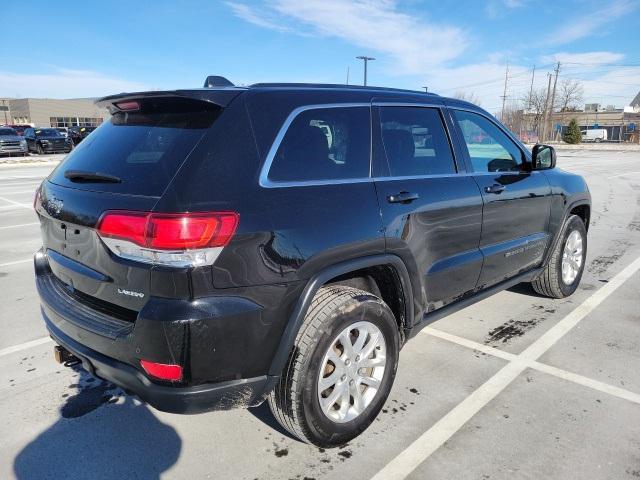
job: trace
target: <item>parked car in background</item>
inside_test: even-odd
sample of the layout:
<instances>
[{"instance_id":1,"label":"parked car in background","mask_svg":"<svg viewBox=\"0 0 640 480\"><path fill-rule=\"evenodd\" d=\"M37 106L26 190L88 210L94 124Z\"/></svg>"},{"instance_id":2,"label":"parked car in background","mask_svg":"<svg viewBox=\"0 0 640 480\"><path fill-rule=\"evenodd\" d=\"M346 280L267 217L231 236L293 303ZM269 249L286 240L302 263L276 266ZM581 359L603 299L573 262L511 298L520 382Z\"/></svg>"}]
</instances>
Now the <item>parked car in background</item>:
<instances>
[{"instance_id":1,"label":"parked car in background","mask_svg":"<svg viewBox=\"0 0 640 480\"><path fill-rule=\"evenodd\" d=\"M66 138L68 138L68 129L65 127L55 127L56 130L61 133L61 135L65 137Z\"/></svg>"},{"instance_id":2,"label":"parked car in background","mask_svg":"<svg viewBox=\"0 0 640 480\"><path fill-rule=\"evenodd\" d=\"M72 142L74 146L78 145L82 140L98 127L78 126L73 126L68 128L68 136Z\"/></svg>"},{"instance_id":3,"label":"parked car in background","mask_svg":"<svg viewBox=\"0 0 640 480\"><path fill-rule=\"evenodd\" d=\"M28 128L24 134L29 152L35 152L39 154L50 153L69 153L72 149L71 141L63 136L59 131L54 128Z\"/></svg>"},{"instance_id":4,"label":"parked car in background","mask_svg":"<svg viewBox=\"0 0 640 480\"><path fill-rule=\"evenodd\" d=\"M8 124L3 126L10 128L11 128L16 131L16 132L19 136L23 136L26 129L31 128L31 125L25 124L27 125L16 124L18 125Z\"/></svg>"},{"instance_id":5,"label":"parked car in background","mask_svg":"<svg viewBox=\"0 0 640 480\"><path fill-rule=\"evenodd\" d=\"M0 127L0 155L10 155L15 154L24 155L28 153L27 143L25 139L19 135L13 128L5 127Z\"/></svg>"},{"instance_id":6,"label":"parked car in background","mask_svg":"<svg viewBox=\"0 0 640 480\"><path fill-rule=\"evenodd\" d=\"M593 142L598 143L602 141L606 141L608 138L608 133L606 129L590 129L581 131L582 138L582 142Z\"/></svg>"}]
</instances>

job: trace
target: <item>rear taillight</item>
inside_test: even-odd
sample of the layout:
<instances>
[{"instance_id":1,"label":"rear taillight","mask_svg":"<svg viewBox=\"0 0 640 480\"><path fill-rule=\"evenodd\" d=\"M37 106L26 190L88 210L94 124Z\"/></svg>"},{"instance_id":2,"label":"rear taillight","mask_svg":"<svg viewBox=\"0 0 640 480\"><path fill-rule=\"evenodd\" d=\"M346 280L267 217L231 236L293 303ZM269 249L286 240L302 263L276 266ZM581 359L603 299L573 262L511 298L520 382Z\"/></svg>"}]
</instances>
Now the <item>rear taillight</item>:
<instances>
[{"instance_id":1,"label":"rear taillight","mask_svg":"<svg viewBox=\"0 0 640 480\"><path fill-rule=\"evenodd\" d=\"M150 376L157 379L174 382L182 381L183 370L180 365L170 364L163 364L140 359L140 363L145 372Z\"/></svg>"},{"instance_id":2,"label":"rear taillight","mask_svg":"<svg viewBox=\"0 0 640 480\"><path fill-rule=\"evenodd\" d=\"M155 263L173 266L196 266L212 264L222 249L230 240L235 232L240 217L234 212L157 213L124 211L106 211L97 224L98 233L110 250L120 256L149 263Z\"/></svg>"}]
</instances>

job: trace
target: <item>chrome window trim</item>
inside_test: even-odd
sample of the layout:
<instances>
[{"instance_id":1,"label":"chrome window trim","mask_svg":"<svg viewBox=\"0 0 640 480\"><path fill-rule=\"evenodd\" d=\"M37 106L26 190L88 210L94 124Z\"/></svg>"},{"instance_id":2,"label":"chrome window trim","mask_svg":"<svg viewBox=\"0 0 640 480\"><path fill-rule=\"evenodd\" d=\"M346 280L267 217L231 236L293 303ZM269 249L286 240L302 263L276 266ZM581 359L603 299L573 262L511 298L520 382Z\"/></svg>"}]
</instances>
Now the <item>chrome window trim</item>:
<instances>
[{"instance_id":1,"label":"chrome window trim","mask_svg":"<svg viewBox=\"0 0 640 480\"><path fill-rule=\"evenodd\" d=\"M493 124L511 140L521 152L524 158L525 164L531 162L530 153L512 133L510 130L503 128L503 125L495 119L481 111L470 108L459 106L448 106L448 110L459 110L477 114L485 118ZM519 172L529 174L533 172L533 170L530 172ZM490 172L473 172L476 173L492 173Z\"/></svg>"},{"instance_id":2,"label":"chrome window trim","mask_svg":"<svg viewBox=\"0 0 640 480\"><path fill-rule=\"evenodd\" d=\"M275 138L270 148L259 175L259 185L264 188L292 187L355 183L369 182L373 181L371 177L371 143L370 143L369 160L369 176L352 178L300 181L273 181L268 178L269 172L278 150L283 139L291 124L297 116L306 111L311 110L335 108L342 108L365 107L371 109L371 103L357 102L359 103L336 103L305 105L296 108L288 115ZM371 119L370 122L370 142L372 137L371 132Z\"/></svg>"}]
</instances>

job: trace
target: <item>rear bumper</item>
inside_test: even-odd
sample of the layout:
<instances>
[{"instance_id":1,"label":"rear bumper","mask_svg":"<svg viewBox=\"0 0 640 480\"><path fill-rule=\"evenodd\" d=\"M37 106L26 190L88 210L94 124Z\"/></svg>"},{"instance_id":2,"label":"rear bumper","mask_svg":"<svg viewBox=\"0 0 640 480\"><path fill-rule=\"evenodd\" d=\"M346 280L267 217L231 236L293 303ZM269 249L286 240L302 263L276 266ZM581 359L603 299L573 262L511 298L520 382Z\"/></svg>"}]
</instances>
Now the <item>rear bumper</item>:
<instances>
[{"instance_id":1,"label":"rear bumper","mask_svg":"<svg viewBox=\"0 0 640 480\"><path fill-rule=\"evenodd\" d=\"M223 410L260 404L270 389L275 383L270 377L266 376L195 386L177 387L154 384L138 370L131 366L101 354L75 341L66 335L49 320L43 310L43 315L50 334L54 341L68 350L81 360L84 368L93 375L116 384L130 393L134 393L144 401L158 410L173 413L189 414L217 410Z\"/></svg>"},{"instance_id":2,"label":"rear bumper","mask_svg":"<svg viewBox=\"0 0 640 480\"><path fill-rule=\"evenodd\" d=\"M156 409L173 413L193 413L259 405L277 382L277 377L267 375L269 363L259 364L259 345L240 345L237 329L253 328L259 332L261 310L255 303L237 298L219 297L211 299L214 308L207 309L205 300L200 299L195 307L182 300L152 298L134 321L127 321L91 308L74 297L71 288L63 284L51 271L47 255L41 251L35 254L36 284L40 298L42 315L51 337L59 344L81 359L84 368L97 377L107 380L136 395ZM161 363L181 363L185 372L185 382L175 385L151 381L140 367L140 358ZM216 309L224 314L213 317L210 312Z\"/></svg>"}]
</instances>

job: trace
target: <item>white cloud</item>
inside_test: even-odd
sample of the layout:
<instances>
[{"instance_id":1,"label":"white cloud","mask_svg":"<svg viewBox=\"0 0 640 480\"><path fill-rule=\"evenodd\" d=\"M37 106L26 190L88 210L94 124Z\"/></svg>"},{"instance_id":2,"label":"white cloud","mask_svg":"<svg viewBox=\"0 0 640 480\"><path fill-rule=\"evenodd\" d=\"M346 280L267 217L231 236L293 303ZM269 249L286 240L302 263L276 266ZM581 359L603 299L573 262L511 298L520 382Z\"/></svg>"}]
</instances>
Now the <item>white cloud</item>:
<instances>
[{"instance_id":1,"label":"white cloud","mask_svg":"<svg viewBox=\"0 0 640 480\"><path fill-rule=\"evenodd\" d=\"M523 7L527 2L527 0L489 0L485 6L485 13L491 18L496 18L501 17L509 13L509 11L515 9Z\"/></svg>"},{"instance_id":2,"label":"white cloud","mask_svg":"<svg viewBox=\"0 0 640 480\"><path fill-rule=\"evenodd\" d=\"M355 1L339 0L274 0L259 7L235 3L229 4L236 15L252 23L275 30L289 29L300 30L304 27L317 35L339 38L364 49L363 54L379 53L387 55L394 60L400 74L418 74L427 72L430 68L455 58L463 52L469 43L466 32L459 28L427 21L399 11L395 0L359 0Z\"/></svg>"},{"instance_id":3,"label":"white cloud","mask_svg":"<svg viewBox=\"0 0 640 480\"><path fill-rule=\"evenodd\" d=\"M260 11L241 3L229 1L225 2L236 16L254 25L273 30L283 32L292 32L293 30L282 23L278 23L277 19L273 19L264 11Z\"/></svg>"},{"instance_id":4,"label":"white cloud","mask_svg":"<svg viewBox=\"0 0 640 480\"><path fill-rule=\"evenodd\" d=\"M94 71L76 70L54 67L50 73L29 74L4 71L0 70L0 91L8 96L17 97L77 98L92 97L118 93L126 91L136 91L149 90L149 86L141 83L113 77Z\"/></svg>"},{"instance_id":5,"label":"white cloud","mask_svg":"<svg viewBox=\"0 0 640 480\"><path fill-rule=\"evenodd\" d=\"M577 4L577 8L581 8L585 13L576 17L572 16L568 16L567 21L544 38L542 43L548 45L557 45L569 43L593 35L597 35L604 26L629 13L637 8L639 4L636 0L613 0L613 1L601 3L601 7L597 9L590 8L586 5Z\"/></svg>"},{"instance_id":6,"label":"white cloud","mask_svg":"<svg viewBox=\"0 0 640 480\"><path fill-rule=\"evenodd\" d=\"M586 66L593 66L604 65L618 62L624 59L624 54L606 51L596 51L594 52L575 53L563 52L559 52L552 55L543 56L541 60L545 63L553 63L558 62L572 64L580 64Z\"/></svg>"}]
</instances>

